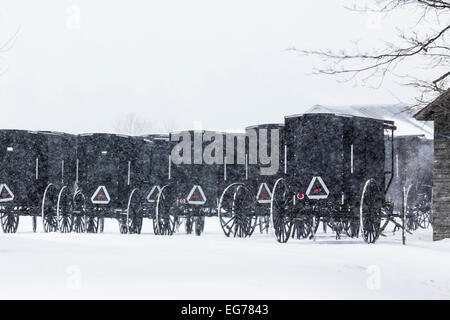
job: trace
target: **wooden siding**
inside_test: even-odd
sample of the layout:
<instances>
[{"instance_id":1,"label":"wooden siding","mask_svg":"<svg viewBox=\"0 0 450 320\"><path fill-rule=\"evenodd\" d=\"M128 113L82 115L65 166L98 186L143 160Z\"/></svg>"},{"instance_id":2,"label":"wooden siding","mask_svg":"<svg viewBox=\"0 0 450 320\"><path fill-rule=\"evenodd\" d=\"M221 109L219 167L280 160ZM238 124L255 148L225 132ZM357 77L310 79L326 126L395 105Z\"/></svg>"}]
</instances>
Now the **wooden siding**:
<instances>
[{"instance_id":1,"label":"wooden siding","mask_svg":"<svg viewBox=\"0 0 450 320\"><path fill-rule=\"evenodd\" d=\"M433 173L433 205L432 209L433 215L433 240L440 240L446 238L450 238L450 110L450 106L447 108L441 109L441 112L435 114L434 118L435 126L434 154Z\"/></svg>"}]
</instances>

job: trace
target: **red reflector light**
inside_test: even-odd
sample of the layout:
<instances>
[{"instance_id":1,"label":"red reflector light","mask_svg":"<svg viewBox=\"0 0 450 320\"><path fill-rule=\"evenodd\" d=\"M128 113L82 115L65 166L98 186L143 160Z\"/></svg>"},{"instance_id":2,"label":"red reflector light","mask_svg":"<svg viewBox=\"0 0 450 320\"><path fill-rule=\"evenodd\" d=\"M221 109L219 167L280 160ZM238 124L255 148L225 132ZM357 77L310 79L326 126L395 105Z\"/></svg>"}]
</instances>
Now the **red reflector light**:
<instances>
[{"instance_id":1,"label":"red reflector light","mask_svg":"<svg viewBox=\"0 0 450 320\"><path fill-rule=\"evenodd\" d=\"M264 194L261 194L263 198L265 198L269 195L266 193L262 193Z\"/></svg>"},{"instance_id":2,"label":"red reflector light","mask_svg":"<svg viewBox=\"0 0 450 320\"><path fill-rule=\"evenodd\" d=\"M180 199L180 203L185 203L185 199Z\"/></svg>"},{"instance_id":3,"label":"red reflector light","mask_svg":"<svg viewBox=\"0 0 450 320\"><path fill-rule=\"evenodd\" d=\"M193 197L194 199L198 199L201 197L198 195L194 195Z\"/></svg>"},{"instance_id":4,"label":"red reflector light","mask_svg":"<svg viewBox=\"0 0 450 320\"><path fill-rule=\"evenodd\" d=\"M2 193L2 198L4 198L8 197L8 193Z\"/></svg>"},{"instance_id":5,"label":"red reflector light","mask_svg":"<svg viewBox=\"0 0 450 320\"><path fill-rule=\"evenodd\" d=\"M321 192L321 189L320 188L316 188L315 190L314 188L314 192L317 192L315 193L320 192Z\"/></svg>"},{"instance_id":6,"label":"red reflector light","mask_svg":"<svg viewBox=\"0 0 450 320\"><path fill-rule=\"evenodd\" d=\"M297 198L301 200L304 198L304 194L301 193L297 195Z\"/></svg>"},{"instance_id":7,"label":"red reflector light","mask_svg":"<svg viewBox=\"0 0 450 320\"><path fill-rule=\"evenodd\" d=\"M101 194L99 194L98 197L100 199L102 199L104 196Z\"/></svg>"}]
</instances>

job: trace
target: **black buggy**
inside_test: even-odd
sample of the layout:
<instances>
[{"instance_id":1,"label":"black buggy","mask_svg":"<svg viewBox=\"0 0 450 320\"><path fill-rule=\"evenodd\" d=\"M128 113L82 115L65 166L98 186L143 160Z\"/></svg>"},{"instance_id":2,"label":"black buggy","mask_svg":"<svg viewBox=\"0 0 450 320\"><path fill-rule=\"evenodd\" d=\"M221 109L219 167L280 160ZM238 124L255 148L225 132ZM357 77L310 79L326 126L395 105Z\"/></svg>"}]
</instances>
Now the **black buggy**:
<instances>
[{"instance_id":1,"label":"black buggy","mask_svg":"<svg viewBox=\"0 0 450 320\"><path fill-rule=\"evenodd\" d=\"M217 141L219 144L216 156L220 157L220 152L223 152L224 140L224 133L211 131L195 131L191 130L170 134L171 138L171 151L179 143L173 141L172 136L175 134L184 134L193 144L188 144L190 151L190 163L184 163L174 164L173 158L170 160L169 175L169 180L168 184L162 187L158 195L156 210L156 226L157 234L166 235L172 235L184 219L187 234L195 231L195 235L200 235L204 229L205 217L215 216L217 212L218 199L223 188L225 174L224 165L219 162L209 164L203 162L203 150L213 141Z\"/></svg>"},{"instance_id":2,"label":"black buggy","mask_svg":"<svg viewBox=\"0 0 450 320\"><path fill-rule=\"evenodd\" d=\"M393 212L393 205L385 200L386 193L391 184L393 168L393 153L388 151L391 156L391 165L386 167L385 160L386 153L384 141L386 132L393 142L394 122L351 116L340 116L333 114L305 114L285 117L284 137L286 145L286 176L277 180L272 193L271 212L272 222L276 239L280 242L287 242L295 228L298 237L313 237L321 221L332 228L337 238L344 233L351 237L357 237L360 233L367 244L376 241L390 220L397 226L402 226L394 219L404 217Z\"/></svg>"},{"instance_id":3,"label":"black buggy","mask_svg":"<svg viewBox=\"0 0 450 320\"><path fill-rule=\"evenodd\" d=\"M32 216L33 232L37 230L37 217L42 216L43 228L45 232L57 231L68 232L72 231L71 204L71 195L73 191L75 179L75 155L76 138L72 135L55 132L37 132L21 130L0 130L0 137L1 150L0 155L1 166L0 173L0 218L3 231L8 233L17 232L19 216Z\"/></svg>"},{"instance_id":4,"label":"black buggy","mask_svg":"<svg viewBox=\"0 0 450 320\"><path fill-rule=\"evenodd\" d=\"M77 137L77 164L76 177L77 187L73 199L74 229L78 232L88 232L92 233L103 232L104 218L113 218L118 220L121 233L140 233L142 226L142 215L141 211L142 197L140 190L143 185L143 167L139 165L138 155L147 148L149 142L142 138L115 134L94 133L96 134L82 134Z\"/></svg>"},{"instance_id":5,"label":"black buggy","mask_svg":"<svg viewBox=\"0 0 450 320\"><path fill-rule=\"evenodd\" d=\"M270 219L270 207L272 191L274 184L282 175L284 171L284 159L283 124L261 124L263 125L250 126L246 128L245 134L237 134L234 143L234 149L235 155L233 164L227 164L227 186L222 193L219 203L218 209L221 226L223 231L226 236L243 237L251 236L257 227L261 233L268 232ZM271 155L275 144L272 144L272 139L278 143L277 147L279 156L278 161L278 169L275 173L268 175L261 175L261 168L266 167L260 156L260 151L266 152L260 148L267 143L267 154ZM244 163L238 164L237 151L239 147L238 139L245 139L245 156ZM250 160L252 152L254 160Z\"/></svg>"},{"instance_id":6,"label":"black buggy","mask_svg":"<svg viewBox=\"0 0 450 320\"><path fill-rule=\"evenodd\" d=\"M401 212L405 211L406 227L408 230L413 231L419 228L428 228L431 221L431 211L433 152L433 140L426 139L424 135L408 135L404 136L396 136L394 139L394 173L392 185L387 195L388 199L394 203L394 212Z\"/></svg>"},{"instance_id":7,"label":"black buggy","mask_svg":"<svg viewBox=\"0 0 450 320\"><path fill-rule=\"evenodd\" d=\"M153 229L155 234L159 234L158 225L155 218L156 206L159 194L163 187L168 184L169 180L170 166L170 158L171 146L168 135L160 134L152 134L143 136L144 139L148 142L145 147L138 155L139 166L142 168L142 185L141 190L142 196L141 213L142 217L152 219L153 223Z\"/></svg>"}]
</instances>

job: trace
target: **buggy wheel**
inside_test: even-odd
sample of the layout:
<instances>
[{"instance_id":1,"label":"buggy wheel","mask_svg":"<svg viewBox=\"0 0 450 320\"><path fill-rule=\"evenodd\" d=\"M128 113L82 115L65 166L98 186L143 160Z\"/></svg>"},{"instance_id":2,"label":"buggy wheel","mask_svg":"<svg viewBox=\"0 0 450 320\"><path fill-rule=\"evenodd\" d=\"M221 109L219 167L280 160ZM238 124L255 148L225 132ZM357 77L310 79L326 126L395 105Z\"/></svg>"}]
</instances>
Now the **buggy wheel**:
<instances>
[{"instance_id":1,"label":"buggy wheel","mask_svg":"<svg viewBox=\"0 0 450 320\"><path fill-rule=\"evenodd\" d=\"M159 235L158 222L157 224L156 216L152 219L153 231L155 235ZM155 210L156 212L156 209Z\"/></svg>"},{"instance_id":2,"label":"buggy wheel","mask_svg":"<svg viewBox=\"0 0 450 320\"><path fill-rule=\"evenodd\" d=\"M32 229L33 233L36 233L37 229L37 218L38 217L34 216L32 218Z\"/></svg>"},{"instance_id":3,"label":"buggy wheel","mask_svg":"<svg viewBox=\"0 0 450 320\"><path fill-rule=\"evenodd\" d=\"M417 218L418 225L420 228L425 229L429 228L429 227L431 223L431 208L419 211L418 214L418 220Z\"/></svg>"},{"instance_id":4,"label":"buggy wheel","mask_svg":"<svg viewBox=\"0 0 450 320\"><path fill-rule=\"evenodd\" d=\"M292 235L291 233L292 238L303 239L307 238L312 232L314 227L314 219L311 217L306 216L301 218L295 219L293 220L292 229Z\"/></svg>"},{"instance_id":5,"label":"buggy wheel","mask_svg":"<svg viewBox=\"0 0 450 320\"><path fill-rule=\"evenodd\" d=\"M57 216L58 230L63 233L68 233L72 231L73 225L73 218L72 214L73 208L72 198L69 190L65 185L61 190L58 196L57 209Z\"/></svg>"},{"instance_id":6,"label":"buggy wheel","mask_svg":"<svg viewBox=\"0 0 450 320\"><path fill-rule=\"evenodd\" d=\"M205 217L194 217L193 223L194 223L195 234L198 236L200 236L203 231L204 231Z\"/></svg>"},{"instance_id":7,"label":"buggy wheel","mask_svg":"<svg viewBox=\"0 0 450 320\"><path fill-rule=\"evenodd\" d=\"M244 185L241 185L236 188L234 195L234 203L233 201L234 210L233 210L237 217L233 232L234 236L241 237L247 237L252 235L256 227L257 217L255 213L255 200L256 198L251 191L251 190Z\"/></svg>"},{"instance_id":8,"label":"buggy wheel","mask_svg":"<svg viewBox=\"0 0 450 320\"><path fill-rule=\"evenodd\" d=\"M0 220L2 229L4 233L16 233L18 228L19 222L19 215L16 213L10 212L6 212L2 211L1 213L0 211Z\"/></svg>"},{"instance_id":9,"label":"buggy wheel","mask_svg":"<svg viewBox=\"0 0 450 320\"><path fill-rule=\"evenodd\" d=\"M382 231L382 213L381 211L383 202L381 190L374 179L368 179L365 184L362 192L360 206L360 230L363 238L366 243L374 243L378 238Z\"/></svg>"},{"instance_id":10,"label":"buggy wheel","mask_svg":"<svg viewBox=\"0 0 450 320\"><path fill-rule=\"evenodd\" d=\"M425 229L429 227L431 220L431 201L429 193L425 187L415 189L415 192L408 192L406 199L406 206L407 228L412 231L415 230L419 227ZM413 223L412 227L415 227L415 229L409 229L410 225L409 220L411 219Z\"/></svg>"},{"instance_id":11,"label":"buggy wheel","mask_svg":"<svg viewBox=\"0 0 450 320\"><path fill-rule=\"evenodd\" d=\"M417 211L415 207L415 202L416 196L414 190L416 189L411 185L410 184L407 188L403 188L403 197L404 201L405 219L405 225L406 229L410 231L414 231L418 228L417 215Z\"/></svg>"},{"instance_id":12,"label":"buggy wheel","mask_svg":"<svg viewBox=\"0 0 450 320\"><path fill-rule=\"evenodd\" d=\"M98 217L86 217L86 232L89 233L98 233L99 219Z\"/></svg>"},{"instance_id":13,"label":"buggy wheel","mask_svg":"<svg viewBox=\"0 0 450 320\"><path fill-rule=\"evenodd\" d=\"M166 185L161 190L158 195L156 209L156 221L157 233L154 234L163 235L173 235L177 222L177 218L176 209L177 211L176 202L176 197L174 196L174 192L170 186Z\"/></svg>"},{"instance_id":14,"label":"buggy wheel","mask_svg":"<svg viewBox=\"0 0 450 320\"><path fill-rule=\"evenodd\" d=\"M74 215L73 220L73 230L78 233L82 233L86 232L86 226L85 217L84 215L80 215L76 214L78 215Z\"/></svg>"},{"instance_id":15,"label":"buggy wheel","mask_svg":"<svg viewBox=\"0 0 450 320\"><path fill-rule=\"evenodd\" d=\"M127 208L126 221L126 233L135 234L140 234L142 229L143 219L141 212L141 205L142 199L138 189L133 189L129 197ZM123 231L121 228L121 232Z\"/></svg>"},{"instance_id":16,"label":"buggy wheel","mask_svg":"<svg viewBox=\"0 0 450 320\"><path fill-rule=\"evenodd\" d=\"M272 222L273 227L275 236L278 242L282 243L286 243L288 241L291 234L292 226L292 219L290 211L292 210L293 206L293 195L288 189L285 179L281 178L276 181L273 189L270 209Z\"/></svg>"},{"instance_id":17,"label":"buggy wheel","mask_svg":"<svg viewBox=\"0 0 450 320\"><path fill-rule=\"evenodd\" d=\"M50 183L45 189L42 201L41 208L41 213L43 225L44 232L48 233L49 232L53 232L57 231L58 227L57 212L56 208L57 208L58 195L57 190L55 186Z\"/></svg>"},{"instance_id":18,"label":"buggy wheel","mask_svg":"<svg viewBox=\"0 0 450 320\"><path fill-rule=\"evenodd\" d=\"M240 184L235 183L226 187L221 196L219 200L218 209L218 213L220 224L225 236L229 237L231 234L233 229L236 222L236 216L233 211L234 210L233 203L234 198L233 196L235 187Z\"/></svg>"},{"instance_id":19,"label":"buggy wheel","mask_svg":"<svg viewBox=\"0 0 450 320\"><path fill-rule=\"evenodd\" d=\"M73 198L73 231L77 232L78 233L85 233L86 231L86 216L84 215L85 211L85 197L83 193L79 190L76 190L75 194Z\"/></svg>"},{"instance_id":20,"label":"buggy wheel","mask_svg":"<svg viewBox=\"0 0 450 320\"><path fill-rule=\"evenodd\" d=\"M223 231L226 236L243 237L251 236L256 227L257 217L255 214L255 200L256 198L248 187L241 183L235 183L228 186L223 192L219 201L218 212L221 225Z\"/></svg>"}]
</instances>

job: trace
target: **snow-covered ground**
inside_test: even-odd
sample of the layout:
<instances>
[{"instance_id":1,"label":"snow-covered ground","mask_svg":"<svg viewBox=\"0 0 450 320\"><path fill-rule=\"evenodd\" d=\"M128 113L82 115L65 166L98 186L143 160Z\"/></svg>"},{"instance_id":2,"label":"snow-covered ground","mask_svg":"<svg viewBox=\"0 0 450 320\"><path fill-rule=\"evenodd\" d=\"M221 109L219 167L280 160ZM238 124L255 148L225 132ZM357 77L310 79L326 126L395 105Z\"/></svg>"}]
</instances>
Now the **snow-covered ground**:
<instances>
[{"instance_id":1,"label":"snow-covered ground","mask_svg":"<svg viewBox=\"0 0 450 320\"><path fill-rule=\"evenodd\" d=\"M308 240L295 240L285 244L278 244L271 235L257 234L247 239L226 238L221 232L217 218L208 218L206 224L206 231L200 238L193 235L178 234L170 237L152 235L151 221L145 221L142 235L120 235L115 221L107 221L105 234L57 234L31 233L31 222L23 217L18 234L0 234L0 298L85 298L216 299L299 299L306 298L407 299L450 298L450 241L431 242L431 230L423 230L408 236L406 246L401 246L400 233L381 239L376 245L365 245L361 240L344 238L336 241L331 234L319 234L315 242Z\"/></svg>"}]
</instances>

